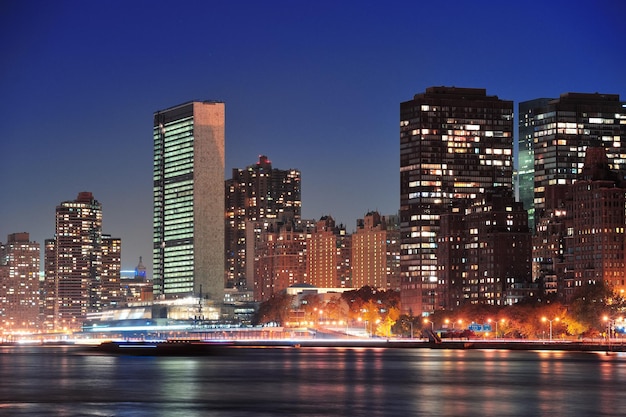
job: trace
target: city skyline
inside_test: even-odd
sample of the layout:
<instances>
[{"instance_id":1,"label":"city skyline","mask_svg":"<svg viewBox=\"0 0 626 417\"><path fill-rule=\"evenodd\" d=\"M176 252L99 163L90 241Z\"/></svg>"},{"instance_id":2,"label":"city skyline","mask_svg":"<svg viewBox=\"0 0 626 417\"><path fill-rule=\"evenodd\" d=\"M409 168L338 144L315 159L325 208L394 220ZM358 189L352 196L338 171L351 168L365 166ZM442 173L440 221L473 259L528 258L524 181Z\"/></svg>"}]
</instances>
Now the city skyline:
<instances>
[{"instance_id":1,"label":"city skyline","mask_svg":"<svg viewBox=\"0 0 626 417\"><path fill-rule=\"evenodd\" d=\"M155 111L196 99L226 102L226 172L255 163L259 155L267 155L278 169L298 169L302 174L302 218L317 219L328 214L352 233L357 220L373 209L386 216L399 210L399 105L433 85L486 88L487 94L514 101L514 112L521 101L573 92L619 94L622 101L626 99L626 58L620 42L626 36L625 5L607 0L583 7L557 3L501 4L494 10L489 2L453 3L440 6L395 2L380 8L377 3L354 5L321 2L314 5L276 2L268 6L249 3L207 5L191 1L173 17L165 2L155 2L147 9L141 2L100 4L69 2L8 2L1 19L0 40L6 59L0 78L3 147L0 158L0 174L5 180L0 209L0 242L12 233L26 232L40 244L54 236L54 212L57 205L83 191L91 192L103 204L103 229L122 240L122 269L133 269L141 257L152 272L152 116Z\"/></svg>"}]
</instances>

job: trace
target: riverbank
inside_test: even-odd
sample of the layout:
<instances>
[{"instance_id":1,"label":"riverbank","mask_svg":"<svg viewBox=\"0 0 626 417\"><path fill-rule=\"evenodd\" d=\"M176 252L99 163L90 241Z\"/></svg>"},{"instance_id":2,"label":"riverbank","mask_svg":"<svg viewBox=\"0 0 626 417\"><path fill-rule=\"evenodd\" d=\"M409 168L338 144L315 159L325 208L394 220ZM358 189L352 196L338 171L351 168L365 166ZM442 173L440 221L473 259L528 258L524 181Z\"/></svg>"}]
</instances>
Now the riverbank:
<instances>
[{"instance_id":1,"label":"riverbank","mask_svg":"<svg viewBox=\"0 0 626 417\"><path fill-rule=\"evenodd\" d=\"M626 344L621 342L617 343L584 342L564 341L529 341L507 340L444 340L440 343L431 342L420 340L390 339L339 339L335 340L323 339L307 339L305 340L266 340L262 341L252 340L241 340L232 342L231 347L291 347L295 348L312 347L323 347L352 348L356 347L381 348L403 348L446 349L485 349L508 350L551 350L574 351L599 351L626 352Z\"/></svg>"},{"instance_id":2,"label":"riverbank","mask_svg":"<svg viewBox=\"0 0 626 417\"><path fill-rule=\"evenodd\" d=\"M248 339L213 341L187 340L156 341L152 342L140 341L110 341L97 344L76 344L75 346L84 348L91 351L110 354L159 355L202 355L227 352L232 349L245 348L372 348L407 349L494 350L509 350L513 351L536 350L594 352L626 352L626 343L619 341L608 343L604 341L564 341L560 340L550 341L535 340L531 341L517 340L444 340L440 342L435 342L418 339L392 339L374 338L332 339ZM37 344L1 343L0 347L7 347L32 346ZM67 346L75 345L70 342L62 342L57 345ZM41 344L43 346L53 346L58 344L53 342Z\"/></svg>"}]
</instances>

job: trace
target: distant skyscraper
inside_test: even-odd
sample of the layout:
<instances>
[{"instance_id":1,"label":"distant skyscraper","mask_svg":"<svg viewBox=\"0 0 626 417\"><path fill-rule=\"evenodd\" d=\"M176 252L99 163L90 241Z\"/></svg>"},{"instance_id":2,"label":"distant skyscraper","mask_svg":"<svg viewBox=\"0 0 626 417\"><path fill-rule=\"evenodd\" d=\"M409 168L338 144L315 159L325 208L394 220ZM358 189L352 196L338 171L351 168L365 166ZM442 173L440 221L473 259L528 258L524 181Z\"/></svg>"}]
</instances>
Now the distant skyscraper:
<instances>
[{"instance_id":1,"label":"distant skyscraper","mask_svg":"<svg viewBox=\"0 0 626 417\"><path fill-rule=\"evenodd\" d=\"M142 261L142 257L139 257L139 262L134 271L134 274L132 278L126 278L122 280L122 288L127 301L133 302L138 301L151 301L154 299L153 294L152 281L147 277L146 268Z\"/></svg>"},{"instance_id":2,"label":"distant skyscraper","mask_svg":"<svg viewBox=\"0 0 626 417\"><path fill-rule=\"evenodd\" d=\"M6 331L25 330L34 331L39 327L39 281L40 259L40 247L39 243L29 241L29 233L15 233L8 236L7 244L0 246L0 327Z\"/></svg>"},{"instance_id":3,"label":"distant skyscraper","mask_svg":"<svg viewBox=\"0 0 626 417\"><path fill-rule=\"evenodd\" d=\"M115 306L120 300L120 263L121 243L119 239L102 235L102 206L90 192L80 192L76 200L63 202L56 209L56 231L55 238L46 240L44 299L46 303L44 307L47 327L56 329L65 328L78 328L88 313L100 311L108 307Z\"/></svg>"},{"instance_id":4,"label":"distant skyscraper","mask_svg":"<svg viewBox=\"0 0 626 417\"><path fill-rule=\"evenodd\" d=\"M543 98L519 103L519 180L519 198L529 212L531 227L540 214L535 211L545 209L545 195L547 186L572 184L581 172L584 164L585 152L588 146L600 146L605 149L611 169L621 171L626 170L626 103L620 102L619 95L607 94L566 93L555 99Z\"/></svg>"},{"instance_id":5,"label":"distant skyscraper","mask_svg":"<svg viewBox=\"0 0 626 417\"><path fill-rule=\"evenodd\" d=\"M545 98L540 98L533 100L519 103L519 109L517 155L517 171L516 192L518 200L523 203L524 207L528 212L529 220L529 227L534 231L534 174L535 170L534 151L534 141L535 131L542 122L543 118L539 119L537 112L544 108L551 99Z\"/></svg>"},{"instance_id":6,"label":"distant skyscraper","mask_svg":"<svg viewBox=\"0 0 626 417\"><path fill-rule=\"evenodd\" d=\"M368 212L364 218L357 221L357 230L351 235L351 264L352 268L351 279L352 287L359 288L366 286L384 290L390 289L395 290L399 289L399 232L398 228L388 227L386 219L377 212Z\"/></svg>"},{"instance_id":7,"label":"distant skyscraper","mask_svg":"<svg viewBox=\"0 0 626 417\"><path fill-rule=\"evenodd\" d=\"M134 279L144 281L148 279L147 276L147 269L143 263L142 261L142 257L140 256L138 265L136 266L134 275Z\"/></svg>"},{"instance_id":8,"label":"distant skyscraper","mask_svg":"<svg viewBox=\"0 0 626 417\"><path fill-rule=\"evenodd\" d=\"M282 170L274 168L267 156L261 155L258 162L243 169L232 169L232 178L225 182L226 204L225 234L227 286L243 289L253 285L254 273L254 260L255 245L262 231L267 230L269 224L276 220L285 223L298 223L301 217L301 173L295 169Z\"/></svg>"},{"instance_id":9,"label":"distant skyscraper","mask_svg":"<svg viewBox=\"0 0 626 417\"><path fill-rule=\"evenodd\" d=\"M438 274L437 245L441 214L446 213L455 199L473 199L493 187L506 187L512 190L513 156L513 102L499 99L495 96L486 96L486 89L477 89L446 87L433 87L415 96L413 100L401 103L400 110L400 182L401 252L401 300L403 312L418 315L433 312L437 308L440 286Z\"/></svg>"},{"instance_id":10,"label":"distant skyscraper","mask_svg":"<svg viewBox=\"0 0 626 417\"><path fill-rule=\"evenodd\" d=\"M98 298L103 307L115 306L126 299L122 292L121 283L121 239L102 234L102 238L101 253L102 259L101 263L102 267L100 281L100 293Z\"/></svg>"},{"instance_id":11,"label":"distant skyscraper","mask_svg":"<svg viewBox=\"0 0 626 417\"><path fill-rule=\"evenodd\" d=\"M225 108L224 103L206 101L202 102L194 101L156 112L153 125L154 153L153 190L154 198L153 233L153 285L155 297L176 298L193 295L201 295L221 305L224 297L224 172Z\"/></svg>"},{"instance_id":12,"label":"distant skyscraper","mask_svg":"<svg viewBox=\"0 0 626 417\"><path fill-rule=\"evenodd\" d=\"M344 225L336 225L334 219L330 216L323 216L316 224L307 241L307 270L306 283L310 284L319 288L338 288L351 287L351 270L350 266L351 254L351 236L346 234Z\"/></svg>"}]
</instances>

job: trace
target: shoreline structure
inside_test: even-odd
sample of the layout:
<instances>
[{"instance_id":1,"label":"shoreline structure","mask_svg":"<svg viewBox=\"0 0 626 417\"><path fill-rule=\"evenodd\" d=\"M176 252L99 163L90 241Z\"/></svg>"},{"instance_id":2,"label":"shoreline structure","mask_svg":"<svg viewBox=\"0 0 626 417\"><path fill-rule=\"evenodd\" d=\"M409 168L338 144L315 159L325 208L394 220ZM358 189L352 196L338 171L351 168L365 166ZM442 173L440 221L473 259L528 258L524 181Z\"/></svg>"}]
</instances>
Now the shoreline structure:
<instances>
[{"instance_id":1,"label":"shoreline structure","mask_svg":"<svg viewBox=\"0 0 626 417\"><path fill-rule=\"evenodd\" d=\"M338 348L410 349L465 350L501 350L534 351L540 350L582 352L626 352L626 344L620 343L549 341L515 341L477 340L435 342L420 340L384 339L316 339L244 340L210 341L187 339L176 339L164 341L108 341L97 345L93 345L89 348L102 353L141 355L199 355L231 352L242 348L246 349L263 348Z\"/></svg>"}]
</instances>

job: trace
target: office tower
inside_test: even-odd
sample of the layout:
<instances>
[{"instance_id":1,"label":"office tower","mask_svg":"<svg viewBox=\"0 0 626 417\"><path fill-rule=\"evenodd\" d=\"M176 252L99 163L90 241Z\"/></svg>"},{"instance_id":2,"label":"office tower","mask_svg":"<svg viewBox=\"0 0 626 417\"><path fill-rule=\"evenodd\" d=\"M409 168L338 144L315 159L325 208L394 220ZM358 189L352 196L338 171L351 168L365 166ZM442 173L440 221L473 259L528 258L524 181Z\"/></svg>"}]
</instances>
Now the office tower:
<instances>
[{"instance_id":1,"label":"office tower","mask_svg":"<svg viewBox=\"0 0 626 417\"><path fill-rule=\"evenodd\" d=\"M256 243L254 261L255 270L254 289L254 301L260 302L268 300L274 295L293 285L305 282L306 271L306 246L309 230L303 222L289 219L285 222L276 220L269 222L266 228L260 234Z\"/></svg>"},{"instance_id":2,"label":"office tower","mask_svg":"<svg viewBox=\"0 0 626 417\"><path fill-rule=\"evenodd\" d=\"M323 216L316 224L307 241L307 270L306 283L319 288L338 288L351 287L350 269L351 247L351 236L347 235L343 225L336 225L334 219L330 216Z\"/></svg>"},{"instance_id":3,"label":"office tower","mask_svg":"<svg viewBox=\"0 0 626 417\"><path fill-rule=\"evenodd\" d=\"M155 297L168 299L192 296L205 298L221 305L224 297L224 171L225 107L223 102L193 101L154 113L153 137L154 141L153 190L154 201L153 226L153 287Z\"/></svg>"},{"instance_id":4,"label":"office tower","mask_svg":"<svg viewBox=\"0 0 626 417\"><path fill-rule=\"evenodd\" d=\"M399 228L389 228L385 218L375 211L367 213L363 219L357 220L357 230L352 234L351 243L352 286L357 289L366 286L384 290L390 289L399 291Z\"/></svg>"},{"instance_id":5,"label":"office tower","mask_svg":"<svg viewBox=\"0 0 626 417\"><path fill-rule=\"evenodd\" d=\"M29 241L29 233L15 233L9 235L5 245L0 245L0 327L6 331L33 331L38 329L39 323L39 280L40 258L40 247L39 243Z\"/></svg>"},{"instance_id":6,"label":"office tower","mask_svg":"<svg viewBox=\"0 0 626 417\"><path fill-rule=\"evenodd\" d=\"M457 199L472 199L493 187L506 187L512 189L513 119L513 101L500 100L497 96L486 96L486 89L478 89L447 87L431 87L411 100L400 104L400 163L401 272L401 301L403 313L416 315L432 313L438 307L441 285L446 286L438 279L437 241L441 215L449 210L452 202Z\"/></svg>"},{"instance_id":7,"label":"office tower","mask_svg":"<svg viewBox=\"0 0 626 417\"><path fill-rule=\"evenodd\" d=\"M295 169L280 170L272 167L272 163L266 155L261 155L257 163L249 166L244 169L232 169L232 178L225 182L226 204L225 234L227 287L234 287L244 289L253 285L254 278L254 255L255 245L261 232L266 229L269 223L276 219L287 222L292 221L298 223L301 217L301 173Z\"/></svg>"},{"instance_id":8,"label":"office tower","mask_svg":"<svg viewBox=\"0 0 626 417\"><path fill-rule=\"evenodd\" d=\"M542 122L543 118L539 119L537 112L541 111L540 109L545 108L551 99L547 98L541 98L520 103L518 104L519 114L518 118L517 167L517 176L516 189L518 201L521 201L528 212L529 220L529 226L533 231L535 226L534 211L534 172L535 168L534 153L534 139L535 131Z\"/></svg>"},{"instance_id":9,"label":"office tower","mask_svg":"<svg viewBox=\"0 0 626 417\"><path fill-rule=\"evenodd\" d=\"M533 293L531 286L531 235L528 225L527 213L522 204L515 201L513 191L508 187L486 189L485 193L472 200L462 200L449 212L441 215L438 248L439 269L438 278L447 285L442 287L439 309L453 309L466 304L507 305L515 304Z\"/></svg>"},{"instance_id":10,"label":"office tower","mask_svg":"<svg viewBox=\"0 0 626 417\"><path fill-rule=\"evenodd\" d=\"M62 202L56 209L56 228L55 238L46 240L45 260L44 309L46 317L46 327L56 329L77 329L88 313L97 312L116 305L119 301L119 287L120 255L120 240L102 235L102 206L90 192L80 192L76 200Z\"/></svg>"},{"instance_id":11,"label":"office tower","mask_svg":"<svg viewBox=\"0 0 626 417\"><path fill-rule=\"evenodd\" d=\"M602 146L606 151L611 169L621 171L626 170L626 106L616 94L565 93L556 99L538 99L519 103L519 197L531 216L531 226L541 216L541 212L545 207L545 194L547 186L572 184L581 172L584 164L585 149L590 146ZM534 189L531 193L531 183Z\"/></svg>"}]
</instances>

